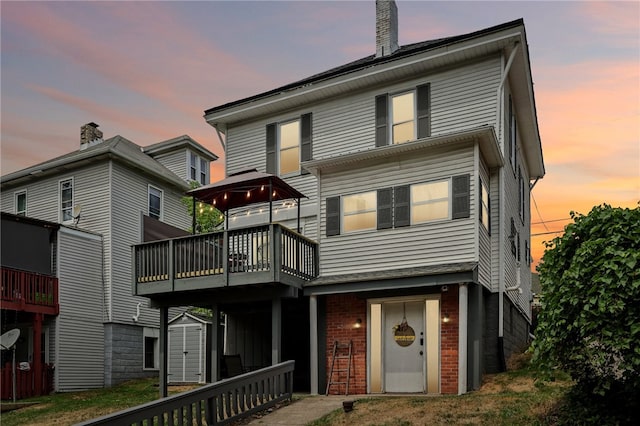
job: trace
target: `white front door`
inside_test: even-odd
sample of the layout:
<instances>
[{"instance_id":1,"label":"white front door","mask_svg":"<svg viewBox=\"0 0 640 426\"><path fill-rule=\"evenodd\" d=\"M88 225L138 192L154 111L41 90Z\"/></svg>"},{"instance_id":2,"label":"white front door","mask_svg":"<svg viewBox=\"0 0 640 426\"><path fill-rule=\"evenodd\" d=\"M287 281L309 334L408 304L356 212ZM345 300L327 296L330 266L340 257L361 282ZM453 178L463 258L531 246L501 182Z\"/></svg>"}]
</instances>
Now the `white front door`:
<instances>
[{"instance_id":1,"label":"white front door","mask_svg":"<svg viewBox=\"0 0 640 426\"><path fill-rule=\"evenodd\" d=\"M416 393L425 391L425 379L424 368L425 364L424 345L424 326L425 322L424 313L425 301L407 301L405 302L389 302L383 303L384 326L383 331L384 392L407 392Z\"/></svg>"}]
</instances>

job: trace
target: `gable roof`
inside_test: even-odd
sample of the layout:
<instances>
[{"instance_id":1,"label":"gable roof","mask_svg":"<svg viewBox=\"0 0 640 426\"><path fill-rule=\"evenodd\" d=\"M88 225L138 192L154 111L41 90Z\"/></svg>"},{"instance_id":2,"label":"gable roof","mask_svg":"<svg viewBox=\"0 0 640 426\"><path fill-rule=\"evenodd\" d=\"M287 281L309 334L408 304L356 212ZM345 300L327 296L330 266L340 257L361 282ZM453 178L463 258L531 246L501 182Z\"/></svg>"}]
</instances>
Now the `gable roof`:
<instances>
[{"instance_id":1,"label":"gable roof","mask_svg":"<svg viewBox=\"0 0 640 426\"><path fill-rule=\"evenodd\" d=\"M198 153L202 157L210 161L214 161L218 159L218 156L214 154L189 136L187 135L182 135L177 137L153 144L142 148L143 152L153 157L172 151L183 148L188 148Z\"/></svg>"},{"instance_id":2,"label":"gable roof","mask_svg":"<svg viewBox=\"0 0 640 426\"><path fill-rule=\"evenodd\" d=\"M156 177L185 191L189 189L189 185L167 168L143 152L143 148L121 136L117 135L102 142L81 150L77 150L61 156L27 168L2 176L0 182L2 187L19 185L32 180L40 179L44 176L54 175L63 170L75 169L93 163L110 159L119 160L133 167Z\"/></svg>"},{"instance_id":3,"label":"gable roof","mask_svg":"<svg viewBox=\"0 0 640 426\"><path fill-rule=\"evenodd\" d=\"M518 125L523 136L523 150L531 179L540 178L545 174L526 34L523 19L518 19L509 22L461 35L436 39L402 46L392 54L381 57L369 56L266 92L211 108L205 111L205 119L211 126L224 133L231 124L262 119L296 109L307 109L314 104L360 91L366 90L422 75L428 75L436 70L475 60L499 55L513 59L509 73L509 84L518 116ZM500 97L496 95L496 103L500 102Z\"/></svg>"}]
</instances>

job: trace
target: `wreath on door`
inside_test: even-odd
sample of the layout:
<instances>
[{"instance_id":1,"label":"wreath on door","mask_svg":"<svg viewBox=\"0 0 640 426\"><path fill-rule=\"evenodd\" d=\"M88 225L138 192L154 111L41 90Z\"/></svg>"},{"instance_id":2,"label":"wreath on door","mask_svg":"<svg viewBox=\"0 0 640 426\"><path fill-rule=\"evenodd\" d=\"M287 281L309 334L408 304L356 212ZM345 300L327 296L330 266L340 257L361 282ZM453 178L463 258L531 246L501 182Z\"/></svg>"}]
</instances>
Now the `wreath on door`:
<instances>
[{"instance_id":1,"label":"wreath on door","mask_svg":"<svg viewBox=\"0 0 640 426\"><path fill-rule=\"evenodd\" d=\"M392 328L394 333L394 339L397 344L402 347L406 347L411 345L415 340L415 332L413 328L408 324L406 317L406 303L403 303L403 318L401 322Z\"/></svg>"}]
</instances>

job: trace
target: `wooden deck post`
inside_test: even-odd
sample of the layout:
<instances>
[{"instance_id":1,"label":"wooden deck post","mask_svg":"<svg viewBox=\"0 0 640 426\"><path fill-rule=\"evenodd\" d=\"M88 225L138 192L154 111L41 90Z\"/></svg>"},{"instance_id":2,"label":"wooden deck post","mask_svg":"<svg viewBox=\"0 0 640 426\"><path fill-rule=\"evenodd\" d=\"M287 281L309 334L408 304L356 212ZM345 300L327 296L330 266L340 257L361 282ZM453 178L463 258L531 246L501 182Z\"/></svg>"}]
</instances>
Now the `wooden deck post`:
<instances>
[{"instance_id":1,"label":"wooden deck post","mask_svg":"<svg viewBox=\"0 0 640 426\"><path fill-rule=\"evenodd\" d=\"M160 307L159 311L160 313L160 321L159 352L159 397L163 398L168 396L168 307Z\"/></svg>"}]
</instances>

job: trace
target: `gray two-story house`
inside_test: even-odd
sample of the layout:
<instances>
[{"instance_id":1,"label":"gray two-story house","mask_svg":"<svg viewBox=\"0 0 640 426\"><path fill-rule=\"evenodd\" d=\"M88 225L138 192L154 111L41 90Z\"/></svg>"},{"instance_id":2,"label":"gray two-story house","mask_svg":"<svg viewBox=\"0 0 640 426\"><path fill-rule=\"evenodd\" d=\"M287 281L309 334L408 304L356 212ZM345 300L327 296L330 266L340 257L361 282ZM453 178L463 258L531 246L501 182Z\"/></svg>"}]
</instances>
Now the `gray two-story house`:
<instances>
[{"instance_id":1,"label":"gray two-story house","mask_svg":"<svg viewBox=\"0 0 640 426\"><path fill-rule=\"evenodd\" d=\"M45 362L65 366L56 370L55 390L62 391L109 386L125 380L159 374L159 311L148 307L148 300L131 294L131 246L149 240L187 234L192 225L192 218L182 200L192 180L203 186L210 183L210 164L217 156L189 137L183 136L145 147L140 146L119 135L105 139L95 122L82 126L79 148L60 157L1 177L1 207L3 212L62 225L60 235L75 235L72 229L77 229L98 240L100 251L97 257L79 245L75 254L72 246L66 245L65 270L73 272L74 281L66 282L63 275L57 278L60 291L59 314L44 321L43 325ZM56 251L54 247L51 274L58 276ZM65 336L86 344L59 343ZM25 239L11 243L29 246L36 243ZM84 287L76 282L84 276L88 284ZM76 365L66 360L84 359ZM63 348L66 352L55 352L55 348Z\"/></svg>"},{"instance_id":2,"label":"gray two-story house","mask_svg":"<svg viewBox=\"0 0 640 426\"><path fill-rule=\"evenodd\" d=\"M224 140L226 148L226 180L189 192L197 199L226 213L225 232L199 236L188 250L182 241L167 241L152 250L163 250L169 263L154 268L151 247L137 247L134 291L162 309L187 301L227 313L226 334L212 350L214 372L221 354L238 354L249 364L259 366L295 358L297 377L313 393L365 393L414 392L457 394L479 387L482 374L501 370L509 354L527 344L530 319L530 190L545 173L524 22L520 19L466 34L401 46L398 42L398 12L394 1L376 1L376 54L272 90L205 110L205 119Z\"/></svg>"}]
</instances>

